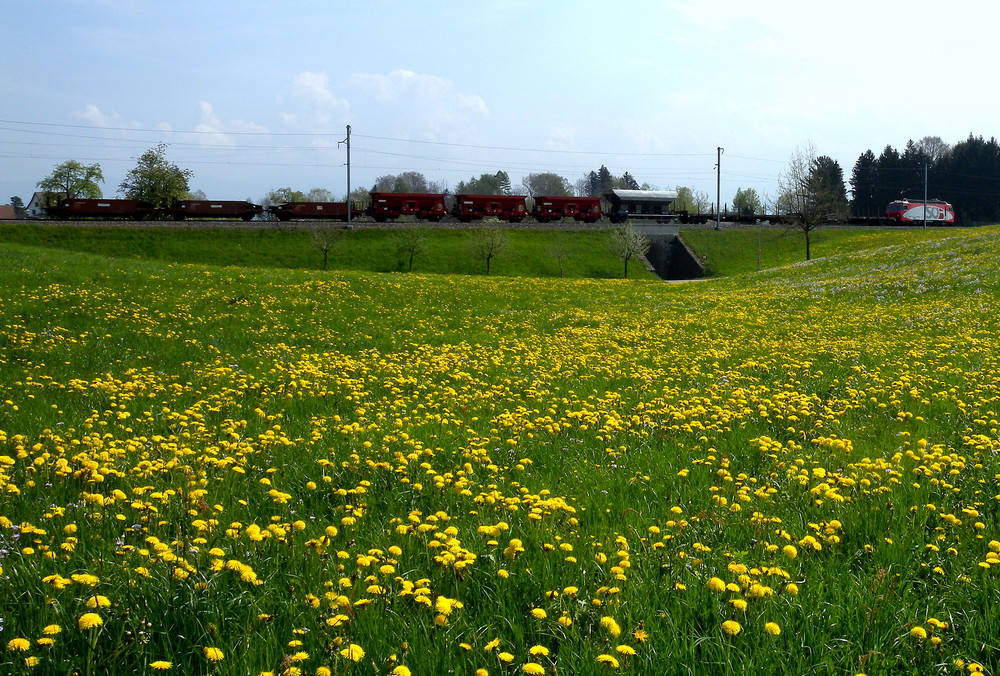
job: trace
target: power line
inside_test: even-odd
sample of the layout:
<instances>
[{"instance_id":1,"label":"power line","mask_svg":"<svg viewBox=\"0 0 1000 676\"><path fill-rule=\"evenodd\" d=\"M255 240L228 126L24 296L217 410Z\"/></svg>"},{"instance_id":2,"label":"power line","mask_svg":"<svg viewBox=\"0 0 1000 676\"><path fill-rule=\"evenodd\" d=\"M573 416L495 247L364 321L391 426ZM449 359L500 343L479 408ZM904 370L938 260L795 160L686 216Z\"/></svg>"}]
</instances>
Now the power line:
<instances>
[{"instance_id":1,"label":"power line","mask_svg":"<svg viewBox=\"0 0 1000 676\"><path fill-rule=\"evenodd\" d=\"M469 144L358 134L353 134L354 137L374 140L448 147L503 151L599 156L644 157L711 157L711 153L672 153L566 150ZM53 128L152 133L168 135L190 134L201 135L287 137L298 137L317 138L338 137L339 133L271 132L204 130L172 130L123 127L96 127L92 125L78 125L11 120L0 119L0 124L10 124ZM105 137L85 136L54 132L34 131L30 129L14 129L7 127L0 128L8 131L80 138L112 140ZM215 145L226 147L230 144L204 144L208 147Z\"/></svg>"}]
</instances>

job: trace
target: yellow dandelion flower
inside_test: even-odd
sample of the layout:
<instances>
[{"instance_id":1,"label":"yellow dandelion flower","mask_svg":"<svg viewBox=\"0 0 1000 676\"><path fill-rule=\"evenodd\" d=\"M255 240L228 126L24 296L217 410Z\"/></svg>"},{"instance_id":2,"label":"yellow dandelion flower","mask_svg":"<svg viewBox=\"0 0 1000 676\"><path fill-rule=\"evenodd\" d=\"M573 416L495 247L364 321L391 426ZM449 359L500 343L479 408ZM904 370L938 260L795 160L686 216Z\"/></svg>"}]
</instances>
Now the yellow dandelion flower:
<instances>
[{"instance_id":1,"label":"yellow dandelion flower","mask_svg":"<svg viewBox=\"0 0 1000 676\"><path fill-rule=\"evenodd\" d=\"M509 663L513 661L514 657L511 653L507 652L500 652L497 656L502 662Z\"/></svg>"},{"instance_id":2,"label":"yellow dandelion flower","mask_svg":"<svg viewBox=\"0 0 1000 676\"><path fill-rule=\"evenodd\" d=\"M25 666L29 667L33 667L37 666L40 662L39 658L35 656L29 656L24 658L24 662Z\"/></svg>"},{"instance_id":3,"label":"yellow dandelion flower","mask_svg":"<svg viewBox=\"0 0 1000 676\"><path fill-rule=\"evenodd\" d=\"M152 662L149 666L153 669L156 670L169 670L172 666L172 662L165 660L160 660Z\"/></svg>"},{"instance_id":4,"label":"yellow dandelion flower","mask_svg":"<svg viewBox=\"0 0 1000 676\"><path fill-rule=\"evenodd\" d=\"M493 651L495 649L499 646L500 642L499 638L495 638L487 643L484 647L484 651L489 652Z\"/></svg>"},{"instance_id":5,"label":"yellow dandelion flower","mask_svg":"<svg viewBox=\"0 0 1000 676\"><path fill-rule=\"evenodd\" d=\"M544 619L548 616L545 610L541 608L533 608L530 612L533 618L538 619Z\"/></svg>"},{"instance_id":6,"label":"yellow dandelion flower","mask_svg":"<svg viewBox=\"0 0 1000 676\"><path fill-rule=\"evenodd\" d=\"M350 619L347 615L341 614L337 614L327 619L326 622L327 626L335 627L344 625L348 623Z\"/></svg>"},{"instance_id":7,"label":"yellow dandelion flower","mask_svg":"<svg viewBox=\"0 0 1000 676\"><path fill-rule=\"evenodd\" d=\"M14 638L7 642L7 648L9 651L20 652L28 651L31 647L31 643L28 639L22 638Z\"/></svg>"},{"instance_id":8,"label":"yellow dandelion flower","mask_svg":"<svg viewBox=\"0 0 1000 676\"><path fill-rule=\"evenodd\" d=\"M49 636L59 634L62 630L61 626L57 624L51 624L43 628L42 633Z\"/></svg>"},{"instance_id":9,"label":"yellow dandelion flower","mask_svg":"<svg viewBox=\"0 0 1000 676\"><path fill-rule=\"evenodd\" d=\"M224 654L222 650L218 648L214 647L203 647L203 653L206 659L210 661L215 662L222 661L224 658Z\"/></svg>"},{"instance_id":10,"label":"yellow dandelion flower","mask_svg":"<svg viewBox=\"0 0 1000 676\"><path fill-rule=\"evenodd\" d=\"M93 609L109 607L111 604L109 599L105 596L100 595L96 595L90 597L86 602L86 608Z\"/></svg>"},{"instance_id":11,"label":"yellow dandelion flower","mask_svg":"<svg viewBox=\"0 0 1000 676\"><path fill-rule=\"evenodd\" d=\"M645 630L640 628L641 629L636 629L633 633L633 637L640 642L645 642L649 639L649 634Z\"/></svg>"},{"instance_id":12,"label":"yellow dandelion flower","mask_svg":"<svg viewBox=\"0 0 1000 676\"><path fill-rule=\"evenodd\" d=\"M615 649L619 654L623 655L632 656L637 654L634 648L626 644L621 644L623 645L618 645Z\"/></svg>"},{"instance_id":13,"label":"yellow dandelion flower","mask_svg":"<svg viewBox=\"0 0 1000 676\"><path fill-rule=\"evenodd\" d=\"M619 668L620 664L618 660L614 656L606 654L598 655L596 659L598 663L604 664L611 668L615 669Z\"/></svg>"},{"instance_id":14,"label":"yellow dandelion flower","mask_svg":"<svg viewBox=\"0 0 1000 676\"><path fill-rule=\"evenodd\" d=\"M354 662L358 662L365 656L365 652L361 646L352 643L346 648L340 651L341 656Z\"/></svg>"},{"instance_id":15,"label":"yellow dandelion flower","mask_svg":"<svg viewBox=\"0 0 1000 676\"><path fill-rule=\"evenodd\" d=\"M618 636L621 632L620 626L615 619L609 616L603 616L600 621L600 626L613 636Z\"/></svg>"},{"instance_id":16,"label":"yellow dandelion flower","mask_svg":"<svg viewBox=\"0 0 1000 676\"><path fill-rule=\"evenodd\" d=\"M927 632L925 628L919 625L915 626L910 630L909 635L914 638L920 640L925 640L927 637Z\"/></svg>"},{"instance_id":17,"label":"yellow dandelion flower","mask_svg":"<svg viewBox=\"0 0 1000 676\"><path fill-rule=\"evenodd\" d=\"M783 553L787 558L792 559L796 558L798 553L796 548L794 545L788 544L783 547Z\"/></svg>"},{"instance_id":18,"label":"yellow dandelion flower","mask_svg":"<svg viewBox=\"0 0 1000 676\"><path fill-rule=\"evenodd\" d=\"M391 676L411 676L411 670L407 666L403 665L399 665L390 672Z\"/></svg>"},{"instance_id":19,"label":"yellow dandelion flower","mask_svg":"<svg viewBox=\"0 0 1000 676\"><path fill-rule=\"evenodd\" d=\"M773 636L777 636L781 634L781 629L779 624L775 622L767 622L764 626L765 631L769 634Z\"/></svg>"},{"instance_id":20,"label":"yellow dandelion flower","mask_svg":"<svg viewBox=\"0 0 1000 676\"><path fill-rule=\"evenodd\" d=\"M489 676L489 673L487 669L483 668L479 668L475 671L476 676Z\"/></svg>"},{"instance_id":21,"label":"yellow dandelion flower","mask_svg":"<svg viewBox=\"0 0 1000 676\"><path fill-rule=\"evenodd\" d=\"M78 627L82 630L90 630L99 627L103 624L103 619L97 613L84 613L78 620Z\"/></svg>"},{"instance_id":22,"label":"yellow dandelion flower","mask_svg":"<svg viewBox=\"0 0 1000 676\"><path fill-rule=\"evenodd\" d=\"M742 631L742 627L739 622L732 620L728 620L722 623L722 627L723 631L729 635L734 636L738 634Z\"/></svg>"},{"instance_id":23,"label":"yellow dandelion flower","mask_svg":"<svg viewBox=\"0 0 1000 676\"><path fill-rule=\"evenodd\" d=\"M548 656L550 652L546 646L540 645L535 645L530 648L528 652L533 656Z\"/></svg>"}]
</instances>

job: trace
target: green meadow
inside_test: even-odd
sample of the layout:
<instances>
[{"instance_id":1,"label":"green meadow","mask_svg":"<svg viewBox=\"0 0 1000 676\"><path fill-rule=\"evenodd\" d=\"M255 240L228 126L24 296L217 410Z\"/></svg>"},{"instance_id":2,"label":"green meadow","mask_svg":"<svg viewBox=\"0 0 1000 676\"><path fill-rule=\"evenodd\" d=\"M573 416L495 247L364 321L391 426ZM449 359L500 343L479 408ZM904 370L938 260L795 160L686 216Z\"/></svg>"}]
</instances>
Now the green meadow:
<instances>
[{"instance_id":1,"label":"green meadow","mask_svg":"<svg viewBox=\"0 0 1000 676\"><path fill-rule=\"evenodd\" d=\"M290 269L322 269L323 256L310 230L276 223L252 227L204 228L181 226L138 226L125 222L107 228L82 225L0 225L0 241L97 254L110 257L223 266ZM571 278L622 278L623 264L611 253L609 229L551 230L514 227L505 230L509 235L510 249L491 265L493 275L527 277L560 277L559 259L552 254L563 252L563 276ZM804 240L800 231L781 228L746 227L737 229L681 228L681 236L703 261L710 276L726 276L754 271L764 269L790 264L804 259ZM347 232L341 224L331 224L328 229L337 235L329 255L329 268L375 272L409 272L409 258L398 250L397 231L417 226L406 223L387 228L360 227ZM412 272L451 274L485 274L485 264L470 253L469 246L474 230L429 227L420 229L426 234L426 250L414 257ZM821 228L812 233L814 258L900 243L910 243L949 236L952 230L938 228L873 230ZM642 265L631 264L629 277L637 279L656 279Z\"/></svg>"},{"instance_id":2,"label":"green meadow","mask_svg":"<svg viewBox=\"0 0 1000 676\"><path fill-rule=\"evenodd\" d=\"M382 230L347 232L325 272L307 232L272 230L179 230L2 226L0 243L0 673L19 674L612 674L995 674L1000 653L1000 460L1000 356L996 347L1000 230L817 231L811 262L803 262L802 236L778 230L683 231L712 274L708 280L666 285L635 265L625 281L602 232L516 231L510 254L487 277L465 252L467 233L434 230L430 248L409 273ZM562 236L574 237L564 279L548 252Z\"/></svg>"}]
</instances>

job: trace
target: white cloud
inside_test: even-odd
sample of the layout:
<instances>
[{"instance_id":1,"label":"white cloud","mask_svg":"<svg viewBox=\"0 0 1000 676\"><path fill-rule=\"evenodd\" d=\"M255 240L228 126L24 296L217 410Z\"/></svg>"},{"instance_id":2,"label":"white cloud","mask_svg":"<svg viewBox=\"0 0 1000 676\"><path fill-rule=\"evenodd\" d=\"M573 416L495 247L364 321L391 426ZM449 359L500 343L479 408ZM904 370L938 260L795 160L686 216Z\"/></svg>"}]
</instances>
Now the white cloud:
<instances>
[{"instance_id":1,"label":"white cloud","mask_svg":"<svg viewBox=\"0 0 1000 676\"><path fill-rule=\"evenodd\" d=\"M200 121L193 131L199 132L201 144L207 142L219 145L230 146L237 145L231 134L257 133L262 134L268 133L267 127L255 123L238 120L222 121L216 113L212 104L206 101L200 101L198 105L200 116Z\"/></svg>"},{"instance_id":2,"label":"white cloud","mask_svg":"<svg viewBox=\"0 0 1000 676\"><path fill-rule=\"evenodd\" d=\"M400 69L387 74L357 73L351 77L349 84L374 103L392 107L396 111L405 111L405 115L393 115L398 119L405 120L407 128L417 131L428 140L446 141L467 140L476 120L489 116L490 111L486 102L480 95L455 91L454 83L439 77Z\"/></svg>"},{"instance_id":3,"label":"white cloud","mask_svg":"<svg viewBox=\"0 0 1000 676\"><path fill-rule=\"evenodd\" d=\"M96 104L87 104L83 110L73 111L71 114L74 118L88 123L96 127L109 128L119 128L127 126L136 127L135 123L127 124L119 114L115 113L104 113Z\"/></svg>"},{"instance_id":4,"label":"white cloud","mask_svg":"<svg viewBox=\"0 0 1000 676\"><path fill-rule=\"evenodd\" d=\"M327 133L345 124L349 117L351 107L346 99L336 96L331 89L328 74L305 71L295 76L281 94L281 98L289 109L277 113L282 122L290 127L304 129L316 133Z\"/></svg>"}]
</instances>

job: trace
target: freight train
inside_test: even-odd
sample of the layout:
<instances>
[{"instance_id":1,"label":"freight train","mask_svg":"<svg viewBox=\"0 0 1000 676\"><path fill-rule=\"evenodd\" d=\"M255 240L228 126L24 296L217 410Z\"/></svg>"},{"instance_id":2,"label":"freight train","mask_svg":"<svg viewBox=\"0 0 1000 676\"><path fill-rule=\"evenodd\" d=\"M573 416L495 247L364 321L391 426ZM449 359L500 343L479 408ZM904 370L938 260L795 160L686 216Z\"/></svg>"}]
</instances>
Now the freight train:
<instances>
[{"instance_id":1,"label":"freight train","mask_svg":"<svg viewBox=\"0 0 1000 676\"><path fill-rule=\"evenodd\" d=\"M182 200L160 209L142 201L119 199L64 199L46 209L50 217L66 220L85 218L145 220L179 220L194 218L253 220L266 213L280 221L299 220L328 220L345 221L366 216L380 223L412 216L418 220L436 222L450 216L463 223L490 218L517 224L530 216L539 222L546 223L568 218L585 223L594 223L607 216L613 223L633 219L663 221L677 218L670 208L677 195L676 191L615 190L602 197L537 196L533 200L533 207L529 209L524 195L433 194L372 192L369 206L363 209L355 203L339 202L288 202L267 207L243 201ZM603 203L611 204L605 211Z\"/></svg>"},{"instance_id":2,"label":"freight train","mask_svg":"<svg viewBox=\"0 0 1000 676\"><path fill-rule=\"evenodd\" d=\"M181 200L159 209L141 201L120 199L64 199L47 209L49 217L66 220L84 218L147 220L183 220L189 218L254 220L266 215L280 221L300 220L307 221L323 220L346 221L366 217L381 224L407 217L420 221L437 222L449 217L464 223L489 218L516 224L531 216L539 223L555 222L567 218L580 222L594 223L605 217L615 224L627 221L702 223L715 219L714 215L690 215L685 212L673 212L672 206L677 197L677 191L631 190L613 189L602 197L535 196L530 210L524 195L494 195L370 192L370 205L363 209L358 203L336 202L289 202L266 207L244 201ZM940 200L898 200L888 204L884 217L848 219L848 223L871 225L891 223L902 224L920 223L926 220L937 225L954 225L955 217L953 205ZM722 220L744 223L763 221L779 224L792 222L797 215L746 215L726 214Z\"/></svg>"}]
</instances>

